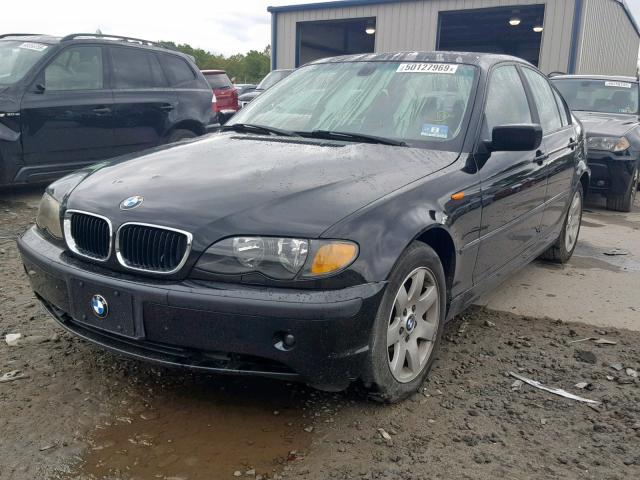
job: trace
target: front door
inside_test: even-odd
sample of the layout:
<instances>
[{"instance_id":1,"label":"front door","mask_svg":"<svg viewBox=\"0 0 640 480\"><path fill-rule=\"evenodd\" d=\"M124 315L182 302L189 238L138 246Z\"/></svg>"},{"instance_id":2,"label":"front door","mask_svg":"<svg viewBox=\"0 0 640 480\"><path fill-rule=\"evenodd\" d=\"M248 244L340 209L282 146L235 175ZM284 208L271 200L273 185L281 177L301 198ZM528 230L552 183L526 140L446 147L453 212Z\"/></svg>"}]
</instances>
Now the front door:
<instances>
[{"instance_id":1,"label":"front door","mask_svg":"<svg viewBox=\"0 0 640 480\"><path fill-rule=\"evenodd\" d=\"M114 133L118 153L126 153L145 149L162 143L176 113L178 98L176 92L168 86L168 82L156 55L153 51L132 47L115 47L110 47L113 70L112 80L115 106L115 124Z\"/></svg>"},{"instance_id":2,"label":"front door","mask_svg":"<svg viewBox=\"0 0 640 480\"><path fill-rule=\"evenodd\" d=\"M25 165L32 170L31 180L43 180L110 156L113 145L113 132L112 117L113 99L111 91L107 88L103 66L104 48L96 45L70 46L63 50L46 66L21 101L22 143Z\"/></svg>"},{"instance_id":3,"label":"front door","mask_svg":"<svg viewBox=\"0 0 640 480\"><path fill-rule=\"evenodd\" d=\"M478 254L474 274L474 282L479 282L491 275L523 252L526 247L538 239L546 191L546 168L541 160L543 153L539 150L520 152L493 152L487 155L478 155L477 160L482 181L482 201L483 205ZM489 141L493 127L501 125L538 123L517 67L513 65L505 65L495 68L491 73L485 106L482 139Z\"/></svg>"},{"instance_id":4,"label":"front door","mask_svg":"<svg viewBox=\"0 0 640 480\"><path fill-rule=\"evenodd\" d=\"M539 115L544 134L544 144L545 152L548 157L545 161L547 166L548 177L545 209L541 226L543 234L557 232L562 226L571 196L576 165L577 133L574 129L568 109L560 96L551 86L546 78L530 68L523 68L523 74L530 87Z\"/></svg>"}]
</instances>

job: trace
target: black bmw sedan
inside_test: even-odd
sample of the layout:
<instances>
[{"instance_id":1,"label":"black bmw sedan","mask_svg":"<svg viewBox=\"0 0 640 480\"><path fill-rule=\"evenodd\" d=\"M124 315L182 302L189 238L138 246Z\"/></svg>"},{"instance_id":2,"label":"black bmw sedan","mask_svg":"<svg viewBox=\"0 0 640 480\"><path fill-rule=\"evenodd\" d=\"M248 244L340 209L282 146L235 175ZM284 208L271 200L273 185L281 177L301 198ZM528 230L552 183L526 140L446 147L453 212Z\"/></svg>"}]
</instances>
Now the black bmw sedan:
<instances>
[{"instance_id":1,"label":"black bmw sedan","mask_svg":"<svg viewBox=\"0 0 640 480\"><path fill-rule=\"evenodd\" d=\"M539 256L558 262L568 261L576 245L581 222L583 194L589 183L583 130L544 75L529 64L512 57L483 54L413 52L351 56L321 60L302 67L239 112L221 132L196 140L116 159L76 172L46 188L35 225L19 239L19 246L32 287L40 301L62 327L96 344L140 359L201 370L300 380L322 389L339 390L358 380L378 401L398 401L420 388L434 361L445 323L514 271Z\"/></svg>"}]
</instances>

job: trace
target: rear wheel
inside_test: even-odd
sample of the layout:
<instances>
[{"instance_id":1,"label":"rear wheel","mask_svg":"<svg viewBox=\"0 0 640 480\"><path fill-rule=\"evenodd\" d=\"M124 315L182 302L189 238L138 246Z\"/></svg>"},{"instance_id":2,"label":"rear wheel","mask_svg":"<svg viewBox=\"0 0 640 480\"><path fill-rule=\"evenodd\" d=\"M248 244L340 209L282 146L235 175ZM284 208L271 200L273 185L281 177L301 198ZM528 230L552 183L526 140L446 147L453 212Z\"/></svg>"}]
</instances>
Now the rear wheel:
<instances>
[{"instance_id":1,"label":"rear wheel","mask_svg":"<svg viewBox=\"0 0 640 480\"><path fill-rule=\"evenodd\" d=\"M562 231L555 243L546 251L541 256L542 259L558 263L566 263L571 257L576 247L581 225L583 210L583 189L581 183L578 183L578 187L572 197L567 213Z\"/></svg>"},{"instance_id":2,"label":"rear wheel","mask_svg":"<svg viewBox=\"0 0 640 480\"><path fill-rule=\"evenodd\" d=\"M166 143L168 144L177 142L186 139L195 138L197 135L193 131L184 129L175 129L167 136Z\"/></svg>"},{"instance_id":3,"label":"rear wheel","mask_svg":"<svg viewBox=\"0 0 640 480\"><path fill-rule=\"evenodd\" d=\"M419 389L431 368L441 339L446 311L446 287L444 271L438 255L429 246L419 242L414 242L401 257L394 268L377 314L371 341L371 346L365 379L370 385L371 398L380 402L391 403L404 399Z\"/></svg>"},{"instance_id":4,"label":"rear wheel","mask_svg":"<svg viewBox=\"0 0 640 480\"><path fill-rule=\"evenodd\" d=\"M636 168L627 192L622 195L609 195L607 198L607 209L617 211L626 212L630 212L633 207L635 199L637 195L638 188L640 177L640 170Z\"/></svg>"}]
</instances>

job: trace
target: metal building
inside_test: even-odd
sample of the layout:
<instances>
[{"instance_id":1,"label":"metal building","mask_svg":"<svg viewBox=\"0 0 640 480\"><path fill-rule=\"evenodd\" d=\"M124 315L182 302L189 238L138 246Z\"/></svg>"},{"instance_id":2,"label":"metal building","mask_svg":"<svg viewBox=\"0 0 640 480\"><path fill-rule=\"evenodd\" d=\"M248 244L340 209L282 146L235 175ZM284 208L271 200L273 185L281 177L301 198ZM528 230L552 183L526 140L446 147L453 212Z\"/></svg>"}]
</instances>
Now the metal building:
<instances>
[{"instance_id":1,"label":"metal building","mask_svg":"<svg viewBox=\"0 0 640 480\"><path fill-rule=\"evenodd\" d=\"M344 54L409 50L449 50L503 53L519 56L537 65L545 72L635 75L640 44L640 26L635 21L625 0L344 0L267 8L272 15L272 68L293 68L318 58Z\"/></svg>"}]
</instances>

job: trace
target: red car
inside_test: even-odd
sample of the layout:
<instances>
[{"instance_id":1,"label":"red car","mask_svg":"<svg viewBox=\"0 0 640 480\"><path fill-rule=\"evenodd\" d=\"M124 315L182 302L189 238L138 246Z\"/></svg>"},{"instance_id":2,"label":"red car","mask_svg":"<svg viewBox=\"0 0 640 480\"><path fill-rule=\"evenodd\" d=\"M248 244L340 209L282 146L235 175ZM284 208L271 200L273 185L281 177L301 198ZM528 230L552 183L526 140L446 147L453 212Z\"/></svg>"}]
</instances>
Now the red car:
<instances>
[{"instance_id":1,"label":"red car","mask_svg":"<svg viewBox=\"0 0 640 480\"><path fill-rule=\"evenodd\" d=\"M216 100L211 104L215 114L213 122L225 123L235 112L239 110L238 93L224 70L201 70L212 89Z\"/></svg>"}]
</instances>

